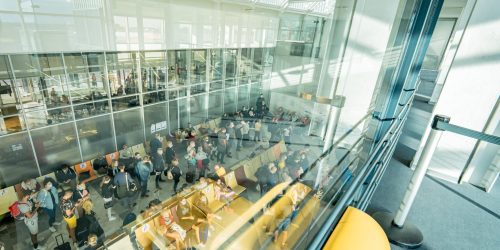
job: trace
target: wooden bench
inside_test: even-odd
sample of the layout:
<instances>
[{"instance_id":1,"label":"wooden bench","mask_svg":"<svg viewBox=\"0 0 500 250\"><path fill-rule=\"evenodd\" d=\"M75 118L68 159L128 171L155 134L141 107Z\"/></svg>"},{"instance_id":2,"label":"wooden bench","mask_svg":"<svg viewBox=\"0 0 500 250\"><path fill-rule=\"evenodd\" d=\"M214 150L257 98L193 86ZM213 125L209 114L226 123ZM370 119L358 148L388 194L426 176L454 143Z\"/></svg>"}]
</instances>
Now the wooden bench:
<instances>
[{"instance_id":1,"label":"wooden bench","mask_svg":"<svg viewBox=\"0 0 500 250\"><path fill-rule=\"evenodd\" d=\"M245 187L238 185L235 175L235 172L233 171L228 173L224 176L224 178L225 184L231 188L237 195L241 195L246 189Z\"/></svg>"}]
</instances>

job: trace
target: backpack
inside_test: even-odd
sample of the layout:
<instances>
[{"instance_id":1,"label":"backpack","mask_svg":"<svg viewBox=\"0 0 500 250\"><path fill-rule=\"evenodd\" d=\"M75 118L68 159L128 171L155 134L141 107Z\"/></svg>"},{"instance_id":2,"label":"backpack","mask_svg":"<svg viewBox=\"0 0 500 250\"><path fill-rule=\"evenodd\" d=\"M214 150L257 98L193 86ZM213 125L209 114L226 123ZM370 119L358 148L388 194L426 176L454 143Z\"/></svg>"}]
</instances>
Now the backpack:
<instances>
[{"instance_id":1,"label":"backpack","mask_svg":"<svg viewBox=\"0 0 500 250\"><path fill-rule=\"evenodd\" d=\"M24 213L21 212L19 208L19 204L27 204L17 201L15 202L9 206L10 215L17 220L24 220L25 216Z\"/></svg>"}]
</instances>

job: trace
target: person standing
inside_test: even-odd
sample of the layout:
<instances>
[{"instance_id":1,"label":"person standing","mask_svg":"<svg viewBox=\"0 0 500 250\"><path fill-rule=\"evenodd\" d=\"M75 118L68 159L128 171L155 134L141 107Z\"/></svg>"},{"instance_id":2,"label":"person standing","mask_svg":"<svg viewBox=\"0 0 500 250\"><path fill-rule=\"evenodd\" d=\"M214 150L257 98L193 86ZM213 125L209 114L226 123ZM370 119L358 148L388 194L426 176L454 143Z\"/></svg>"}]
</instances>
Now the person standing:
<instances>
[{"instance_id":1,"label":"person standing","mask_svg":"<svg viewBox=\"0 0 500 250\"><path fill-rule=\"evenodd\" d=\"M160 133L156 133L154 137L151 139L150 144L150 151L151 153L156 152L158 148L162 148L163 146L161 141L161 137Z\"/></svg>"},{"instance_id":2,"label":"person standing","mask_svg":"<svg viewBox=\"0 0 500 250\"><path fill-rule=\"evenodd\" d=\"M105 174L107 170L108 164L104 156L100 153L99 153L97 157L92 163L92 165L95 171L100 174Z\"/></svg>"},{"instance_id":3,"label":"person standing","mask_svg":"<svg viewBox=\"0 0 500 250\"><path fill-rule=\"evenodd\" d=\"M222 164L224 164L224 157L227 151L228 143L226 132L226 128L222 128L218 135L217 154L217 161Z\"/></svg>"},{"instance_id":4,"label":"person standing","mask_svg":"<svg viewBox=\"0 0 500 250\"><path fill-rule=\"evenodd\" d=\"M133 162L133 151L129 148L127 144L124 144L119 152L119 161L120 165L122 165L126 166L126 167Z\"/></svg>"},{"instance_id":5,"label":"person standing","mask_svg":"<svg viewBox=\"0 0 500 250\"><path fill-rule=\"evenodd\" d=\"M153 154L152 159L153 168L155 175L155 180L156 188L160 190L161 190L161 188L159 184L159 182L164 182L166 181L161 178L161 175L165 168L165 162L163 158L163 149L159 148L156 152L157 153Z\"/></svg>"},{"instance_id":6,"label":"person standing","mask_svg":"<svg viewBox=\"0 0 500 250\"><path fill-rule=\"evenodd\" d=\"M269 170L267 165L261 165L263 166L259 167L255 173L255 177L257 178L258 186L259 184L260 193L261 197L266 191L267 193L267 178L269 175Z\"/></svg>"},{"instance_id":7,"label":"person standing","mask_svg":"<svg viewBox=\"0 0 500 250\"><path fill-rule=\"evenodd\" d=\"M243 147L244 142L249 140L249 132L250 128L248 123L243 120L241 122L241 133L242 139L240 141L240 148Z\"/></svg>"},{"instance_id":8,"label":"person standing","mask_svg":"<svg viewBox=\"0 0 500 250\"><path fill-rule=\"evenodd\" d=\"M63 216L63 219L66 221L68 233L74 244L76 248L77 246L76 231L77 222L77 218L75 213L76 207L75 203L74 203L72 198L73 196L73 191L69 190L66 190L60 202L60 208L62 212Z\"/></svg>"},{"instance_id":9,"label":"person standing","mask_svg":"<svg viewBox=\"0 0 500 250\"><path fill-rule=\"evenodd\" d=\"M23 214L24 218L24 222L28 229L30 233L31 239L34 249L41 250L46 248L40 245L39 245L37 236L39 231L38 226L38 214L37 209L38 211L39 205L37 204L33 204L32 199L32 193L24 192L21 200L18 204L19 211Z\"/></svg>"},{"instance_id":10,"label":"person standing","mask_svg":"<svg viewBox=\"0 0 500 250\"><path fill-rule=\"evenodd\" d=\"M229 122L228 127L226 131L226 135L228 140L228 143L226 149L226 153L227 157L232 158L231 153L232 149L237 147L236 146L237 142L236 137L236 132L234 127L235 127L233 122Z\"/></svg>"},{"instance_id":11,"label":"person standing","mask_svg":"<svg viewBox=\"0 0 500 250\"><path fill-rule=\"evenodd\" d=\"M143 161L138 162L136 166L136 175L137 175L140 182L141 188L141 197L149 197L147 188L149 176L153 169L149 156L144 156L142 160Z\"/></svg>"},{"instance_id":12,"label":"person standing","mask_svg":"<svg viewBox=\"0 0 500 250\"><path fill-rule=\"evenodd\" d=\"M167 145L164 158L165 159L165 163L167 166L167 168L170 168L172 163L172 161L175 157L175 150L174 150L172 141L167 141Z\"/></svg>"},{"instance_id":13,"label":"person standing","mask_svg":"<svg viewBox=\"0 0 500 250\"><path fill-rule=\"evenodd\" d=\"M198 147L198 150L195 157L197 164L197 168L199 171L199 177L197 178L205 177L205 173L208 166L209 160L207 155L204 151L202 146Z\"/></svg>"},{"instance_id":14,"label":"person standing","mask_svg":"<svg viewBox=\"0 0 500 250\"><path fill-rule=\"evenodd\" d=\"M116 188L116 186L111 182L111 178L108 176L104 176L101 185L100 184L101 190L101 194L103 198L104 202L104 208L106 209L108 218L109 221L113 221L117 219L112 214L112 207L114 204L114 195Z\"/></svg>"},{"instance_id":15,"label":"person standing","mask_svg":"<svg viewBox=\"0 0 500 250\"><path fill-rule=\"evenodd\" d=\"M259 119L255 122L254 127L255 131L254 138L255 141L261 141L262 136L261 135L261 130L262 124L260 119Z\"/></svg>"},{"instance_id":16,"label":"person standing","mask_svg":"<svg viewBox=\"0 0 500 250\"><path fill-rule=\"evenodd\" d=\"M122 165L119 168L120 172L116 175L114 179L114 183L117 187L118 194L121 205L126 208L132 208L136 205L133 202L137 196L130 194L135 191L135 182L134 184L132 177L125 171L125 167L126 166Z\"/></svg>"},{"instance_id":17,"label":"person standing","mask_svg":"<svg viewBox=\"0 0 500 250\"><path fill-rule=\"evenodd\" d=\"M45 179L43 183L44 187L38 194L38 199L40 203L40 207L46 212L49 218L48 222L49 226L49 230L53 233L57 231L54 227L60 225L60 222L55 222L55 218L56 214L55 215L56 208L59 203L57 189L53 185L50 179Z\"/></svg>"},{"instance_id":18,"label":"person standing","mask_svg":"<svg viewBox=\"0 0 500 250\"><path fill-rule=\"evenodd\" d=\"M172 169L170 170L173 177L174 183L173 189L174 193L177 193L177 187L179 182L182 175L182 171L178 165L179 165L179 163L177 159L174 159L172 162Z\"/></svg>"},{"instance_id":19,"label":"person standing","mask_svg":"<svg viewBox=\"0 0 500 250\"><path fill-rule=\"evenodd\" d=\"M241 149L241 144L243 139L242 134L242 121L239 121L235 127L234 126L234 130L236 138L236 151L240 151Z\"/></svg>"}]
</instances>

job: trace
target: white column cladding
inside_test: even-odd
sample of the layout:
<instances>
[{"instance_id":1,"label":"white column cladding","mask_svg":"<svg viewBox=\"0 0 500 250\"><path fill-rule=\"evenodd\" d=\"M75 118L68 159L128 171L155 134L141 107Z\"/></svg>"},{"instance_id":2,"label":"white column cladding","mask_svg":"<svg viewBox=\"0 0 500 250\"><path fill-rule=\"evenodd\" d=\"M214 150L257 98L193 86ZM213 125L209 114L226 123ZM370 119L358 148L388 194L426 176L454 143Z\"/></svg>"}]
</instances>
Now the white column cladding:
<instances>
[{"instance_id":1,"label":"white column cladding","mask_svg":"<svg viewBox=\"0 0 500 250\"><path fill-rule=\"evenodd\" d=\"M474 5L473 1L468 1L459 22L465 22L469 19L462 36L449 71L446 75L442 90L433 112L447 115L453 117L453 124L477 131L484 130L491 112L496 104L500 90L499 78L500 74L500 61L498 57L500 50L498 43L500 39L498 12L500 1L477 0ZM464 170L469 164L469 160L474 150L477 140L452 133L444 133L429 167L429 174L436 177L453 182L458 182ZM422 148L422 142L413 161L412 166L418 164ZM429 131L425 132L422 140L424 142ZM468 13L471 13L469 18Z\"/></svg>"}]
</instances>

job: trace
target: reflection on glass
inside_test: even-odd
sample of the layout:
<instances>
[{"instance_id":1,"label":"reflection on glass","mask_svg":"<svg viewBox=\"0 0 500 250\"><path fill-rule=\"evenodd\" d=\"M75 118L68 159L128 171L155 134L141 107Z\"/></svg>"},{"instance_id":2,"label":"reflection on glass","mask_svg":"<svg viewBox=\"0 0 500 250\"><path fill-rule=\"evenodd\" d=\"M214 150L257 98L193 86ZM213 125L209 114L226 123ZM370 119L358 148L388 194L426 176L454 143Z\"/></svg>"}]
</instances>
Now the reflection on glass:
<instances>
[{"instance_id":1,"label":"reflection on glass","mask_svg":"<svg viewBox=\"0 0 500 250\"><path fill-rule=\"evenodd\" d=\"M206 94L202 94L190 98L190 122L193 124L200 124L204 122L206 118L207 113L206 106Z\"/></svg>"},{"instance_id":2,"label":"reflection on glass","mask_svg":"<svg viewBox=\"0 0 500 250\"><path fill-rule=\"evenodd\" d=\"M222 52L223 54L222 49L211 49L210 52L210 59L209 80L212 81L218 81L222 79L223 69Z\"/></svg>"},{"instance_id":3,"label":"reflection on glass","mask_svg":"<svg viewBox=\"0 0 500 250\"><path fill-rule=\"evenodd\" d=\"M23 132L10 135L2 136L0 138L0 188L15 185L25 179L38 176L38 172L31 145L27 132Z\"/></svg>"},{"instance_id":4,"label":"reflection on glass","mask_svg":"<svg viewBox=\"0 0 500 250\"><path fill-rule=\"evenodd\" d=\"M250 96L249 105L255 107L257 102L257 100L261 93L263 93L262 83L258 82L255 82L251 84L250 89Z\"/></svg>"},{"instance_id":5,"label":"reflection on glass","mask_svg":"<svg viewBox=\"0 0 500 250\"><path fill-rule=\"evenodd\" d=\"M36 106L31 108L25 108L25 115L27 124L31 128L36 128L54 124L62 123L74 120L73 119L73 113L70 107L58 108L46 109L42 106Z\"/></svg>"},{"instance_id":6,"label":"reflection on glass","mask_svg":"<svg viewBox=\"0 0 500 250\"><path fill-rule=\"evenodd\" d=\"M212 82L208 83L210 84L210 91L219 90L217 89L222 89L223 86L223 82L221 81L215 81L217 82Z\"/></svg>"},{"instance_id":7,"label":"reflection on glass","mask_svg":"<svg viewBox=\"0 0 500 250\"><path fill-rule=\"evenodd\" d=\"M144 52L141 52L141 68L142 66L141 76L143 84L142 86L143 92L153 91L167 88L166 87L166 76L167 72L166 61L166 52L158 51L148 51Z\"/></svg>"},{"instance_id":8,"label":"reflection on glass","mask_svg":"<svg viewBox=\"0 0 500 250\"><path fill-rule=\"evenodd\" d=\"M168 51L168 85L176 86L177 85L185 85L187 82L188 71L187 64L187 51L183 50L178 50L176 51Z\"/></svg>"},{"instance_id":9,"label":"reflection on glass","mask_svg":"<svg viewBox=\"0 0 500 250\"><path fill-rule=\"evenodd\" d=\"M113 99L112 98L112 103L113 111L118 111L127 109L139 106L140 104L139 96L135 95L136 96L131 96Z\"/></svg>"},{"instance_id":10,"label":"reflection on glass","mask_svg":"<svg viewBox=\"0 0 500 250\"><path fill-rule=\"evenodd\" d=\"M262 67L263 61L262 63L263 55L263 49L261 48L254 48L253 59L253 69L252 73L253 75L260 74L264 71L262 71Z\"/></svg>"},{"instance_id":11,"label":"reflection on glass","mask_svg":"<svg viewBox=\"0 0 500 250\"><path fill-rule=\"evenodd\" d=\"M200 83L202 84L198 84L191 87L190 92L191 90L191 95L193 95L201 93L206 92L206 83Z\"/></svg>"},{"instance_id":12,"label":"reflection on glass","mask_svg":"<svg viewBox=\"0 0 500 250\"><path fill-rule=\"evenodd\" d=\"M187 98L183 98L178 100L179 110L179 122L180 128L186 128L188 127L189 119L189 110L188 112L189 104Z\"/></svg>"},{"instance_id":13,"label":"reflection on glass","mask_svg":"<svg viewBox=\"0 0 500 250\"><path fill-rule=\"evenodd\" d=\"M158 102L165 101L166 99L165 92L161 91L157 92L148 93L143 95L143 99L144 105L148 104L152 104Z\"/></svg>"},{"instance_id":14,"label":"reflection on glass","mask_svg":"<svg viewBox=\"0 0 500 250\"><path fill-rule=\"evenodd\" d=\"M224 51L225 69L225 75L226 79L234 78L236 76L237 66L237 49L227 49Z\"/></svg>"},{"instance_id":15,"label":"reflection on glass","mask_svg":"<svg viewBox=\"0 0 500 250\"><path fill-rule=\"evenodd\" d=\"M251 49L249 48L242 48L241 51L241 59L239 72L239 76L242 77L248 76L251 75L252 69L252 62Z\"/></svg>"},{"instance_id":16,"label":"reflection on glass","mask_svg":"<svg viewBox=\"0 0 500 250\"><path fill-rule=\"evenodd\" d=\"M168 132L168 128L167 109L167 103L160 103L153 105L144 107L144 114L146 133L146 139L149 140L153 137L154 133L159 133L163 136L166 136Z\"/></svg>"},{"instance_id":17,"label":"reflection on glass","mask_svg":"<svg viewBox=\"0 0 500 250\"><path fill-rule=\"evenodd\" d=\"M106 116L101 116L83 120L76 122L83 158L86 160L96 158L97 154L100 153L104 155L114 152L116 149L114 144L114 140L113 135L111 124L111 115L104 115Z\"/></svg>"},{"instance_id":18,"label":"reflection on glass","mask_svg":"<svg viewBox=\"0 0 500 250\"><path fill-rule=\"evenodd\" d=\"M216 92L212 92L209 94L208 113L208 118L211 119L216 118L222 116L223 112L223 101L222 103L223 97L223 93L222 91L218 91Z\"/></svg>"},{"instance_id":19,"label":"reflection on glass","mask_svg":"<svg viewBox=\"0 0 500 250\"><path fill-rule=\"evenodd\" d=\"M179 128L178 121L179 120L178 115L178 101L176 100L169 102L169 122L168 124L170 133L173 134L175 133L173 132Z\"/></svg>"},{"instance_id":20,"label":"reflection on glass","mask_svg":"<svg viewBox=\"0 0 500 250\"><path fill-rule=\"evenodd\" d=\"M249 105L249 86L247 85L239 87L238 88L238 107L240 110L243 106L248 107Z\"/></svg>"},{"instance_id":21,"label":"reflection on glass","mask_svg":"<svg viewBox=\"0 0 500 250\"><path fill-rule=\"evenodd\" d=\"M26 129L26 127L22 116L17 115L3 116L0 115L0 136L5 134L18 132Z\"/></svg>"},{"instance_id":22,"label":"reflection on glass","mask_svg":"<svg viewBox=\"0 0 500 250\"><path fill-rule=\"evenodd\" d=\"M69 89L72 103L82 103L92 101L96 98L104 99L108 96L104 83L105 82L104 75L104 54L88 53L83 54L81 53L66 53L64 56L64 62L66 66L66 71L68 75Z\"/></svg>"},{"instance_id":23,"label":"reflection on glass","mask_svg":"<svg viewBox=\"0 0 500 250\"><path fill-rule=\"evenodd\" d=\"M31 131L32 139L39 165L43 175L53 172L63 163L74 164L81 162L75 130L74 123L68 123L34 130Z\"/></svg>"},{"instance_id":24,"label":"reflection on glass","mask_svg":"<svg viewBox=\"0 0 500 250\"><path fill-rule=\"evenodd\" d=\"M109 113L110 109L109 108L109 104L108 100L103 100L105 101L96 101L79 105L75 105L73 106L75 117L75 119L80 119L103 114Z\"/></svg>"},{"instance_id":25,"label":"reflection on glass","mask_svg":"<svg viewBox=\"0 0 500 250\"><path fill-rule=\"evenodd\" d=\"M206 68L207 62L206 60L207 56L207 51L205 50L193 50L191 53L191 84L201 83L206 81Z\"/></svg>"},{"instance_id":26,"label":"reflection on glass","mask_svg":"<svg viewBox=\"0 0 500 250\"><path fill-rule=\"evenodd\" d=\"M236 112L236 88L231 88L229 89L225 89L224 92L224 113L232 113Z\"/></svg>"},{"instance_id":27,"label":"reflection on glass","mask_svg":"<svg viewBox=\"0 0 500 250\"><path fill-rule=\"evenodd\" d=\"M106 53L106 59L108 67L108 79L112 97L124 95L134 94L139 92L138 77L136 66L136 58L137 54L134 52L113 52L109 53Z\"/></svg>"},{"instance_id":28,"label":"reflection on glass","mask_svg":"<svg viewBox=\"0 0 500 250\"><path fill-rule=\"evenodd\" d=\"M114 118L115 129L117 144L117 148L121 149L124 144L131 146L144 142L144 129L143 125L141 121L140 109L135 109L129 110L123 112L115 113Z\"/></svg>"}]
</instances>

